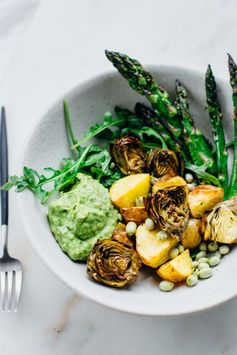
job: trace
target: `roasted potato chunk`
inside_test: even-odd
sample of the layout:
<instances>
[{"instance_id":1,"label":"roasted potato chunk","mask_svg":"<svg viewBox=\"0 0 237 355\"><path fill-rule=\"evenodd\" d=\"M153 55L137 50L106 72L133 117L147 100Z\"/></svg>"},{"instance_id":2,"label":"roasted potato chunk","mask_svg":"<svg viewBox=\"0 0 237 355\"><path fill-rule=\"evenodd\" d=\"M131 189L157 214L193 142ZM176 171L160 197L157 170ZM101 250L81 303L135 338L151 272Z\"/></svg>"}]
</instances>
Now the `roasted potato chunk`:
<instances>
[{"instance_id":1,"label":"roasted potato chunk","mask_svg":"<svg viewBox=\"0 0 237 355\"><path fill-rule=\"evenodd\" d=\"M182 244L185 249L192 249L197 247L201 242L202 238L201 231L201 227L202 223L201 219L196 219L192 218L188 220L188 225L183 235L181 240Z\"/></svg>"},{"instance_id":2,"label":"roasted potato chunk","mask_svg":"<svg viewBox=\"0 0 237 355\"><path fill-rule=\"evenodd\" d=\"M187 188L187 184L186 182L183 178L179 176L176 176L167 180L158 181L154 184L152 188L152 192L153 194L157 192L159 190L166 189L164 188L175 186L186 186Z\"/></svg>"},{"instance_id":3,"label":"roasted potato chunk","mask_svg":"<svg viewBox=\"0 0 237 355\"><path fill-rule=\"evenodd\" d=\"M222 188L210 185L200 185L196 187L188 194L188 201L191 214L194 218L201 218L204 214L205 212L210 211L212 210L215 205L222 201L223 201L224 195L224 191Z\"/></svg>"},{"instance_id":4,"label":"roasted potato chunk","mask_svg":"<svg viewBox=\"0 0 237 355\"><path fill-rule=\"evenodd\" d=\"M177 245L177 239L170 237L164 240L159 240L157 237L158 230L148 230L144 224L138 227L136 233L136 249L140 259L144 264L153 268L156 268L167 261L169 257L170 250Z\"/></svg>"},{"instance_id":5,"label":"roasted potato chunk","mask_svg":"<svg viewBox=\"0 0 237 355\"><path fill-rule=\"evenodd\" d=\"M141 196L145 197L148 195L150 188L150 174L133 174L120 179L115 182L111 187L109 192L111 200L114 204L116 206L120 208L129 207L135 207L135 199Z\"/></svg>"},{"instance_id":6,"label":"roasted potato chunk","mask_svg":"<svg viewBox=\"0 0 237 355\"><path fill-rule=\"evenodd\" d=\"M145 209L145 207L131 207L129 208L121 208L120 211L125 222L127 223L131 221L137 223L135 224L139 225L145 222L146 218L148 218L148 215Z\"/></svg>"},{"instance_id":7,"label":"roasted potato chunk","mask_svg":"<svg viewBox=\"0 0 237 355\"><path fill-rule=\"evenodd\" d=\"M160 267L157 271L157 273L162 279L167 280L173 282L180 282L184 280L190 275L192 274L192 260L190 256L189 250L187 249L181 254L175 258L169 261Z\"/></svg>"}]
</instances>

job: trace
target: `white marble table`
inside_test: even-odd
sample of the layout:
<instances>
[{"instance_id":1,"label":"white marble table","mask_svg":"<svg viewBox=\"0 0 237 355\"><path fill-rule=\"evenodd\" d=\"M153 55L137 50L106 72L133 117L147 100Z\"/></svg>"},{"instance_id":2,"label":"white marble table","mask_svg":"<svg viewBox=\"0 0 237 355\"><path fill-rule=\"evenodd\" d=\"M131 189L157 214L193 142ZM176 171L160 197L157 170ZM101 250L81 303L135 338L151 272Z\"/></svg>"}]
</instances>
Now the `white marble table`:
<instances>
[{"instance_id":1,"label":"white marble table","mask_svg":"<svg viewBox=\"0 0 237 355\"><path fill-rule=\"evenodd\" d=\"M101 71L112 68L102 53L105 48L123 51L140 58L143 63L166 63L198 68L204 71L209 61L218 75L227 75L226 62L226 52L230 52L237 58L236 34L237 28L236 20L237 10L233 1L222 0L198 1L182 0L178 1L142 0L119 1L93 0L82 1L74 0L44 0L41 5L22 46L3 80L0 88L1 100L7 106L10 148L11 168L12 173L17 170L18 155L27 133L47 107L60 95L79 82ZM21 226L15 201L15 194L11 192L10 231L12 252L24 262L24 283L19 312L15 314L0 314L0 353L5 355L90 355L99 354L104 355L139 354L143 355L164 354L193 355L206 354L215 355L226 354L233 355L237 353L236 327L237 323L237 300L232 301L215 310L202 314L179 319L165 319L138 317L117 312L95 304L75 294L57 279L46 269L30 246Z\"/></svg>"}]
</instances>

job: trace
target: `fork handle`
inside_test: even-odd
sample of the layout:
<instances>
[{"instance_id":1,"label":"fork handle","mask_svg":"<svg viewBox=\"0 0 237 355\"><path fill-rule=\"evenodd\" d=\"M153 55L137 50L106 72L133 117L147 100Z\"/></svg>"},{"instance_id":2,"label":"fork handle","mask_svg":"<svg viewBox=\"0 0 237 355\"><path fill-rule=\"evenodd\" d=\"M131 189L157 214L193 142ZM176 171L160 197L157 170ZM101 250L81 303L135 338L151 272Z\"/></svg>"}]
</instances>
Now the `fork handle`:
<instances>
[{"instance_id":1,"label":"fork handle","mask_svg":"<svg viewBox=\"0 0 237 355\"><path fill-rule=\"evenodd\" d=\"M0 145L1 149L0 158L0 184L1 186L7 182L8 180L8 150L7 135L6 122L5 109L6 108L2 107L1 114L1 124ZM4 225L8 225L8 191L2 190L1 191L1 224Z\"/></svg>"}]
</instances>

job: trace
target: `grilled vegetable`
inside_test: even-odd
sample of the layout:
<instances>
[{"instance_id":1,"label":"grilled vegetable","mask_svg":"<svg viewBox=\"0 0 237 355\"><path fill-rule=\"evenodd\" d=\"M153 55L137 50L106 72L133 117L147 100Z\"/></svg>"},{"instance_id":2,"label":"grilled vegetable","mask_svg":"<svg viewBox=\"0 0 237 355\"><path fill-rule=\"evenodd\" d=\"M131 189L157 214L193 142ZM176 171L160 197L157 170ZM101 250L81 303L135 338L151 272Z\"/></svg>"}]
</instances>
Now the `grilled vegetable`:
<instances>
[{"instance_id":1,"label":"grilled vegetable","mask_svg":"<svg viewBox=\"0 0 237 355\"><path fill-rule=\"evenodd\" d=\"M196 130L192 117L189 110L189 104L187 92L184 86L178 81L176 81L176 103L179 116L182 121L183 127L183 132L184 140L188 149L189 153L194 164L201 165L204 163L208 162L210 166L213 166L214 164L211 151L208 145L206 144L205 139L200 140L198 136L203 134Z\"/></svg>"},{"instance_id":2,"label":"grilled vegetable","mask_svg":"<svg viewBox=\"0 0 237 355\"><path fill-rule=\"evenodd\" d=\"M206 228L205 235L205 240L211 239L216 242L231 244L237 243L237 196L230 199L220 203L215 206L212 212L208 215Z\"/></svg>"},{"instance_id":3,"label":"grilled vegetable","mask_svg":"<svg viewBox=\"0 0 237 355\"><path fill-rule=\"evenodd\" d=\"M189 216L188 201L187 197L188 193L187 185L185 186L172 186L157 190L156 193L150 194L145 200L145 207L149 216L150 216L158 227L165 231L172 236L180 238L184 231L187 225Z\"/></svg>"},{"instance_id":4,"label":"grilled vegetable","mask_svg":"<svg viewBox=\"0 0 237 355\"><path fill-rule=\"evenodd\" d=\"M135 281L137 279L141 263L139 259L136 251L132 249L127 247L116 241L108 240L99 240L95 245L91 251L88 258L87 263L87 271L88 275L96 281L105 285L120 288Z\"/></svg>"},{"instance_id":5,"label":"grilled vegetable","mask_svg":"<svg viewBox=\"0 0 237 355\"><path fill-rule=\"evenodd\" d=\"M156 268L167 261L169 258L169 254L172 248L177 245L177 240L169 236L164 240L159 240L157 236L158 230L150 230L143 224L138 227L136 233L136 249L139 256L141 260L144 264L153 268Z\"/></svg>"},{"instance_id":6,"label":"grilled vegetable","mask_svg":"<svg viewBox=\"0 0 237 355\"><path fill-rule=\"evenodd\" d=\"M233 91L232 95L232 99L234 108L233 123L234 121L234 141L235 139L234 146L234 157L232 169L230 185L229 186L228 197L232 197L236 195L237 195L237 66L233 59L229 54L228 56L228 62L230 77L230 83Z\"/></svg>"},{"instance_id":7,"label":"grilled vegetable","mask_svg":"<svg viewBox=\"0 0 237 355\"><path fill-rule=\"evenodd\" d=\"M144 197L148 195L150 188L150 174L135 174L123 178L118 180L111 186L110 191L110 197L112 201L116 206L120 208L127 207L134 207L136 198L142 196Z\"/></svg>"},{"instance_id":8,"label":"grilled vegetable","mask_svg":"<svg viewBox=\"0 0 237 355\"><path fill-rule=\"evenodd\" d=\"M190 256L189 250L187 249L181 254L175 258L169 261L160 267L157 271L157 273L162 279L167 280L173 282L180 282L184 280L190 275L192 274L192 260Z\"/></svg>"},{"instance_id":9,"label":"grilled vegetable","mask_svg":"<svg viewBox=\"0 0 237 355\"><path fill-rule=\"evenodd\" d=\"M146 154L142 144L140 140L137 136L133 135L129 135L115 140L110 146L110 153L114 161L124 175L128 175L141 173L145 172L145 168Z\"/></svg>"},{"instance_id":10,"label":"grilled vegetable","mask_svg":"<svg viewBox=\"0 0 237 355\"><path fill-rule=\"evenodd\" d=\"M214 206L218 203L222 201L223 201L224 195L224 190L221 188L215 186L209 185L200 185L196 187L189 193L188 198L189 207L191 212L191 215L195 218L201 218L204 214L205 212L210 211L211 211Z\"/></svg>"},{"instance_id":11,"label":"grilled vegetable","mask_svg":"<svg viewBox=\"0 0 237 355\"><path fill-rule=\"evenodd\" d=\"M175 186L185 186L187 189L187 183L182 177L178 176L171 178L168 180L162 181L158 181L153 185L152 190L153 194L157 192L157 191L168 187Z\"/></svg>"},{"instance_id":12,"label":"grilled vegetable","mask_svg":"<svg viewBox=\"0 0 237 355\"><path fill-rule=\"evenodd\" d=\"M183 171L183 163L179 160L177 156L173 151L166 149L161 149L157 148L150 151L148 158L147 168L149 173L156 178L160 178L165 179L173 177L178 175L182 175Z\"/></svg>"},{"instance_id":13,"label":"grilled vegetable","mask_svg":"<svg viewBox=\"0 0 237 355\"><path fill-rule=\"evenodd\" d=\"M126 223L131 222L131 221L136 223L138 225L144 223L148 216L146 211L145 208L146 207L132 207L128 208L122 208L120 211L124 220Z\"/></svg>"},{"instance_id":14,"label":"grilled vegetable","mask_svg":"<svg viewBox=\"0 0 237 355\"><path fill-rule=\"evenodd\" d=\"M115 230L114 231L111 240L113 240L125 245L126 247L133 248L133 242L127 235L126 230L126 226L124 224L120 223L118 223Z\"/></svg>"},{"instance_id":15,"label":"grilled vegetable","mask_svg":"<svg viewBox=\"0 0 237 355\"><path fill-rule=\"evenodd\" d=\"M200 232L201 230L201 223L202 223L201 219L196 219L192 218L188 220L188 225L182 237L182 244L185 249L192 249L198 247L201 242L202 238L202 236Z\"/></svg>"},{"instance_id":16,"label":"grilled vegetable","mask_svg":"<svg viewBox=\"0 0 237 355\"><path fill-rule=\"evenodd\" d=\"M131 87L140 94L145 96L150 102L155 110L157 110L166 120L167 125L172 133L174 137L179 138L182 133L182 126L177 116L177 111L175 107L171 102L169 95L164 89L158 86L152 75L143 68L140 62L124 54L119 53L106 50L105 53L109 60L120 73L128 82Z\"/></svg>"},{"instance_id":17,"label":"grilled vegetable","mask_svg":"<svg viewBox=\"0 0 237 355\"><path fill-rule=\"evenodd\" d=\"M220 182L226 193L227 193L228 189L228 169L227 165L228 157L225 141L224 131L222 122L223 116L217 94L217 89L215 79L210 65L208 65L205 80L206 89L207 107L213 129L213 138L216 148L216 158L218 178Z\"/></svg>"}]
</instances>

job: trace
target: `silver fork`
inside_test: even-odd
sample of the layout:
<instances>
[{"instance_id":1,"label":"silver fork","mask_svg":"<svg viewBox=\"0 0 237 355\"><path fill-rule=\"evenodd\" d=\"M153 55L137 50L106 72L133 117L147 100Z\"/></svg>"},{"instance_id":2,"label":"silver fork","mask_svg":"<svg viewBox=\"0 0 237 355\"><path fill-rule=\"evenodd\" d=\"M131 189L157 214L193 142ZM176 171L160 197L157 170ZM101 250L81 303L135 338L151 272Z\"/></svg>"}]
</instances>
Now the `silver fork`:
<instances>
[{"instance_id":1,"label":"silver fork","mask_svg":"<svg viewBox=\"0 0 237 355\"><path fill-rule=\"evenodd\" d=\"M0 259L0 306L2 311L17 311L21 291L22 279L22 266L20 261L11 257L8 252L8 191L1 190L1 237L3 244L2 256ZM0 156L0 187L8 181L8 150L7 137L6 122L5 111L4 106L1 111L1 124L0 145L1 149Z\"/></svg>"}]
</instances>

